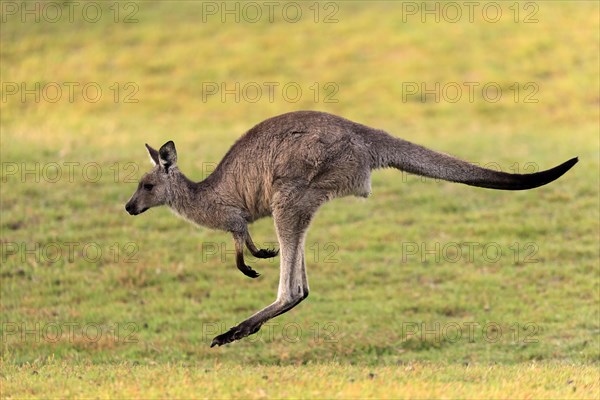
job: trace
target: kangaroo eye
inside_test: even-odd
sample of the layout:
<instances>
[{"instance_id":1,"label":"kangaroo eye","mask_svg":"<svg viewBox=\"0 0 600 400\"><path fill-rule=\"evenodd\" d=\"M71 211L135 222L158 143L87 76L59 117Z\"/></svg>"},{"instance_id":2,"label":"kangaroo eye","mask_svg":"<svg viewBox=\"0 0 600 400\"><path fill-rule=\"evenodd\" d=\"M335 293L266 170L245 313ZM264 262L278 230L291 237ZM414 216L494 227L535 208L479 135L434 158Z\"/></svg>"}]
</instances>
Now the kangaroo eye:
<instances>
[{"instance_id":1,"label":"kangaroo eye","mask_svg":"<svg viewBox=\"0 0 600 400\"><path fill-rule=\"evenodd\" d=\"M149 191L151 191L152 190L154 186L153 184L148 184L148 183L143 185L144 190Z\"/></svg>"}]
</instances>

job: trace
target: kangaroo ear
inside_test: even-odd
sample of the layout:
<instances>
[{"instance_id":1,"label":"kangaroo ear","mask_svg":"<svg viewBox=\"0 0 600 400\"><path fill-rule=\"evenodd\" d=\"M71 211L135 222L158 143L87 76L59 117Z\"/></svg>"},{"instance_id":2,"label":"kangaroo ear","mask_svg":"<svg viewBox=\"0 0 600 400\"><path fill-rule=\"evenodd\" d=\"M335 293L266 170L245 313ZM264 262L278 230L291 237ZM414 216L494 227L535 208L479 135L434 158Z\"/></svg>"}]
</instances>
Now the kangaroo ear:
<instances>
[{"instance_id":1,"label":"kangaroo ear","mask_svg":"<svg viewBox=\"0 0 600 400\"><path fill-rule=\"evenodd\" d=\"M159 162L159 155L158 151L153 148L147 144L145 144L151 160L154 165L158 164Z\"/></svg>"},{"instance_id":2,"label":"kangaroo ear","mask_svg":"<svg viewBox=\"0 0 600 400\"><path fill-rule=\"evenodd\" d=\"M158 157L160 165L166 170L172 166L176 166L177 156L175 145L173 141L169 141L163 145L160 149L158 153Z\"/></svg>"}]
</instances>

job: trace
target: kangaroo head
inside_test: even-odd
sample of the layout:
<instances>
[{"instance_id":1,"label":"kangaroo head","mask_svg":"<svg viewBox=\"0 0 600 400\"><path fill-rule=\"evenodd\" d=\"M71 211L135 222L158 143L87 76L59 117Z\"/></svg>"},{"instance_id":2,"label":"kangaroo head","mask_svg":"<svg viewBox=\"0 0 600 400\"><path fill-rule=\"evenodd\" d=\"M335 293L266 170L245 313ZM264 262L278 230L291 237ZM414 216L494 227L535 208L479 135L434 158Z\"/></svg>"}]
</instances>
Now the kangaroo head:
<instances>
[{"instance_id":1,"label":"kangaroo head","mask_svg":"<svg viewBox=\"0 0 600 400\"><path fill-rule=\"evenodd\" d=\"M169 141L162 146L158 152L147 144L145 145L152 161L154 168L144 175L141 179L135 192L125 206L126 211L131 215L137 215L142 213L151 208L169 203L170 197L173 192L172 187L175 183L176 177L180 173L176 166L177 156L176 149L173 141Z\"/></svg>"}]
</instances>

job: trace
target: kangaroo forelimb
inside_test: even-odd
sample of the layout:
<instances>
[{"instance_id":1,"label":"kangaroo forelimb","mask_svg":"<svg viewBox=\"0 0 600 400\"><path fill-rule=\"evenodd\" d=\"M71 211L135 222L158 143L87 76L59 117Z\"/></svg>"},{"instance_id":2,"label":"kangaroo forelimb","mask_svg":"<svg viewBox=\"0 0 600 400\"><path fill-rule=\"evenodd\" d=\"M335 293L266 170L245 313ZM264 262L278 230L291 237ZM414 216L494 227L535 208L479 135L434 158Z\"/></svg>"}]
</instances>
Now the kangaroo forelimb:
<instances>
[{"instance_id":1,"label":"kangaroo forelimb","mask_svg":"<svg viewBox=\"0 0 600 400\"><path fill-rule=\"evenodd\" d=\"M253 242L249 233L246 236L245 242L246 246L251 253L254 257L263 259L267 258L271 258L277 256L280 250L272 249L258 249Z\"/></svg>"},{"instance_id":2,"label":"kangaroo forelimb","mask_svg":"<svg viewBox=\"0 0 600 400\"><path fill-rule=\"evenodd\" d=\"M250 236L247 232L242 233L233 233L235 243L236 257L236 265L239 270L245 275L252 278L256 278L261 275L245 263L243 252L244 244L248 242Z\"/></svg>"}]
</instances>

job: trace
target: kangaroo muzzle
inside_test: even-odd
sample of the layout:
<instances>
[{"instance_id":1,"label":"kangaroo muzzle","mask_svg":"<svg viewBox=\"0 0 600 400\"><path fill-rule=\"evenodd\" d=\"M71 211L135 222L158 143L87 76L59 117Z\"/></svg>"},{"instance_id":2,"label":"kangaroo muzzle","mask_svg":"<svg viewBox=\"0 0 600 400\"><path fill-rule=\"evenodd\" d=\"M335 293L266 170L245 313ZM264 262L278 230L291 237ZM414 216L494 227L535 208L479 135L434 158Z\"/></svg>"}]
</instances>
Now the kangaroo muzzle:
<instances>
[{"instance_id":1,"label":"kangaroo muzzle","mask_svg":"<svg viewBox=\"0 0 600 400\"><path fill-rule=\"evenodd\" d=\"M125 210L131 215L138 215L146 211L149 208L144 208L140 210L138 210L136 206L130 201L125 206Z\"/></svg>"}]
</instances>

